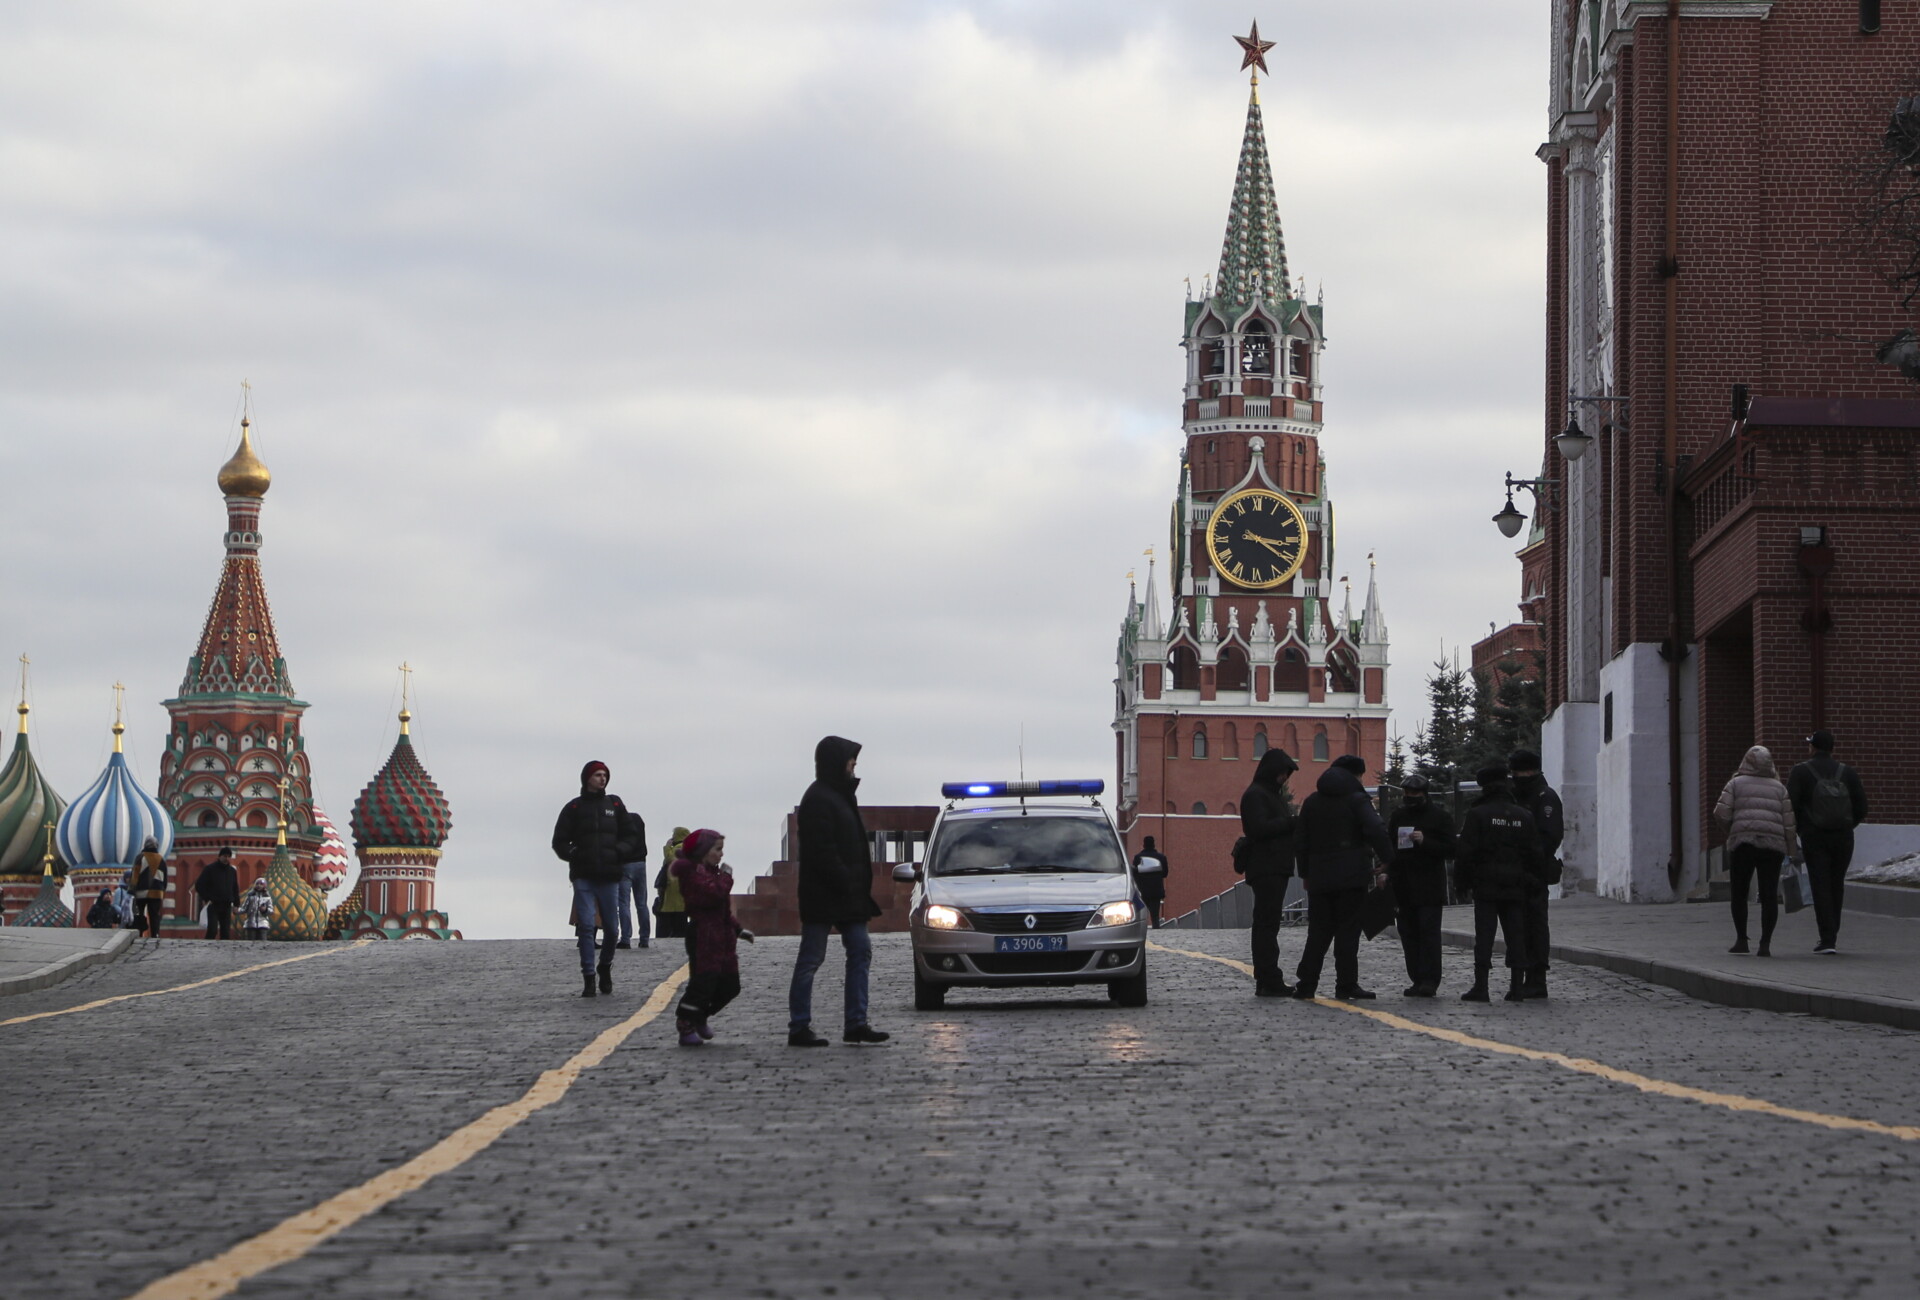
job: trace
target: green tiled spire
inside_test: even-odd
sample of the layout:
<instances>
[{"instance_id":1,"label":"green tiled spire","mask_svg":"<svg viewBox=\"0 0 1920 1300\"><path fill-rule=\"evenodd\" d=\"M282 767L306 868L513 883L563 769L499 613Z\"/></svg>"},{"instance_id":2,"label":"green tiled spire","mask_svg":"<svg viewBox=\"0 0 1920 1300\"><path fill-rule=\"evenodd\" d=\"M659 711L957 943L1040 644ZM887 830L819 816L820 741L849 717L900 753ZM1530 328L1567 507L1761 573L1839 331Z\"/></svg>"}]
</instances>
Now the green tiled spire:
<instances>
[{"instance_id":1,"label":"green tiled spire","mask_svg":"<svg viewBox=\"0 0 1920 1300\"><path fill-rule=\"evenodd\" d=\"M1256 86L1251 94L1233 195L1216 281L1216 301L1232 315L1241 312L1256 296L1276 305L1292 298L1282 231Z\"/></svg>"}]
</instances>

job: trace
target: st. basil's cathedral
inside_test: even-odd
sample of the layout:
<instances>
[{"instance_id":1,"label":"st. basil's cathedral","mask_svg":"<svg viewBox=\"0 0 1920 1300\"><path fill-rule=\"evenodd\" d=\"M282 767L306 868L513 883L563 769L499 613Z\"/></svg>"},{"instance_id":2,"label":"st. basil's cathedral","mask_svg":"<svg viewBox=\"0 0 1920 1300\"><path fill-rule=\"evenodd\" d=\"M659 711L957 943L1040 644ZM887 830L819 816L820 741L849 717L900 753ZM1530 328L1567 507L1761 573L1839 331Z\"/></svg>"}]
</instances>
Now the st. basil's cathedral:
<instances>
[{"instance_id":1,"label":"st. basil's cathedral","mask_svg":"<svg viewBox=\"0 0 1920 1300\"><path fill-rule=\"evenodd\" d=\"M1162 613L1157 560L1150 562L1144 589L1130 595L1117 649L1116 714L1119 822L1131 854L1150 835L1175 864L1167 883L1167 913L1176 916L1234 885L1230 848L1241 833L1237 805L1259 757L1270 747L1284 748L1301 766L1290 783L1297 803L1338 756L1358 754L1375 777L1386 763L1388 638L1370 556L1360 615L1335 560L1335 517L1323 444L1324 306L1290 278L1258 93L1267 48L1255 29L1239 42L1254 79L1217 276L1184 310L1183 451L1172 509L1167 575L1172 611Z\"/></svg>"},{"instance_id":2,"label":"st. basil's cathedral","mask_svg":"<svg viewBox=\"0 0 1920 1300\"><path fill-rule=\"evenodd\" d=\"M253 447L250 418L242 418L239 446L216 476L226 509L225 558L215 595L177 695L164 702L170 721L155 794L142 787L123 754L124 719L117 697L113 753L101 775L71 804L54 792L30 750L24 662L15 745L0 773L0 913L8 924L76 925L102 888L113 888L151 837L169 861L165 933L201 934L193 883L224 847L231 850L242 890L264 876L274 901L271 939L460 938L434 900L438 865L451 822L448 802L419 759L410 737L412 716L403 691L399 737L387 761L354 801L350 820L354 858L316 799L300 720L309 704L296 696L276 634L260 565L262 504L272 477ZM326 894L344 884L355 857L360 875L342 903L329 909ZM75 886L72 909L60 898L63 875Z\"/></svg>"}]
</instances>

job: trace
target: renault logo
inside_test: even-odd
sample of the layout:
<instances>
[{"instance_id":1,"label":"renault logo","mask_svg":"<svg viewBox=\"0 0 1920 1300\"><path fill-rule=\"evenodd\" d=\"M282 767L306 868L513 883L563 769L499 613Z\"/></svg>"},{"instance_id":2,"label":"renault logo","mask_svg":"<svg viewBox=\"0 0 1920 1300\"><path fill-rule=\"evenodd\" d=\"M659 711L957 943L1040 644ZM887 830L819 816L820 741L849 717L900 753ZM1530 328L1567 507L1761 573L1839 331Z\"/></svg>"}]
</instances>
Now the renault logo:
<instances>
[{"instance_id":1,"label":"renault logo","mask_svg":"<svg viewBox=\"0 0 1920 1300\"><path fill-rule=\"evenodd\" d=\"M1025 928L1029 930L1033 930L1037 923L1037 917L1032 914L1027 914L1024 919Z\"/></svg>"}]
</instances>

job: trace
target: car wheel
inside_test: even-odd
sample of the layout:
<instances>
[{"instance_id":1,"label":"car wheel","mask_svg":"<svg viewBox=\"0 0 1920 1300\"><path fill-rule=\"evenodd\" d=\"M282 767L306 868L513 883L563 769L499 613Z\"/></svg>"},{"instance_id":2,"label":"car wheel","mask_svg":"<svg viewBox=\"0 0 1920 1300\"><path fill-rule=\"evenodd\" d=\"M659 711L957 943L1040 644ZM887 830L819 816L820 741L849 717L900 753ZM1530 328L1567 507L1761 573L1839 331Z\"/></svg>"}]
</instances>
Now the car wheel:
<instances>
[{"instance_id":1,"label":"car wheel","mask_svg":"<svg viewBox=\"0 0 1920 1300\"><path fill-rule=\"evenodd\" d=\"M1129 1007L1142 1007L1148 1004L1147 974L1143 964L1141 971L1135 976L1110 982L1108 986L1109 997L1116 1004Z\"/></svg>"},{"instance_id":2,"label":"car wheel","mask_svg":"<svg viewBox=\"0 0 1920 1300\"><path fill-rule=\"evenodd\" d=\"M914 978L914 1006L917 1011L937 1011L943 1009L948 986L927 980L916 970Z\"/></svg>"}]
</instances>

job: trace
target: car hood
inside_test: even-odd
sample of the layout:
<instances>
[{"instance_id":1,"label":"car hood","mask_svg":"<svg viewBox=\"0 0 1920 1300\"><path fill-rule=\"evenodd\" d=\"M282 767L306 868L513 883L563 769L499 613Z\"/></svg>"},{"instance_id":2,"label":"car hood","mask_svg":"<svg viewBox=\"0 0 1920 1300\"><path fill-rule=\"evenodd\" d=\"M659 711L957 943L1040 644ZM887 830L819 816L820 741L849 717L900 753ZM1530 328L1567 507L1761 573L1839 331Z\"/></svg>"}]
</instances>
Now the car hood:
<instances>
[{"instance_id":1,"label":"car hood","mask_svg":"<svg viewBox=\"0 0 1920 1300\"><path fill-rule=\"evenodd\" d=\"M993 907L1022 908L1089 908L1130 897L1133 889L1127 873L1088 873L1048 874L1028 873L930 878L926 884L926 901L964 908Z\"/></svg>"}]
</instances>

